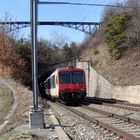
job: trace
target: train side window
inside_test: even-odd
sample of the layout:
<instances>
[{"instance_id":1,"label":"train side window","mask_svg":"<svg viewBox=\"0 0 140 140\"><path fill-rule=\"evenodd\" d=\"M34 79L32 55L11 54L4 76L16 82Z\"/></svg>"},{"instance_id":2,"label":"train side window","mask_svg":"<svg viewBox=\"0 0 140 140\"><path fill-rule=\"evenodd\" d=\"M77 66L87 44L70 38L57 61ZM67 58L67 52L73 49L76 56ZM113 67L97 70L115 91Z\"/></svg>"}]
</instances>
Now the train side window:
<instances>
[{"instance_id":1,"label":"train side window","mask_svg":"<svg viewBox=\"0 0 140 140\"><path fill-rule=\"evenodd\" d=\"M56 86L58 83L58 77L55 77Z\"/></svg>"},{"instance_id":2,"label":"train side window","mask_svg":"<svg viewBox=\"0 0 140 140\"><path fill-rule=\"evenodd\" d=\"M51 81L51 88L55 88L56 87L55 80L55 76L52 76Z\"/></svg>"},{"instance_id":3,"label":"train side window","mask_svg":"<svg viewBox=\"0 0 140 140\"><path fill-rule=\"evenodd\" d=\"M47 89L50 89L50 78L47 82Z\"/></svg>"},{"instance_id":4,"label":"train side window","mask_svg":"<svg viewBox=\"0 0 140 140\"><path fill-rule=\"evenodd\" d=\"M55 79L55 74L53 77L53 88L57 87L56 86Z\"/></svg>"},{"instance_id":5,"label":"train side window","mask_svg":"<svg viewBox=\"0 0 140 140\"><path fill-rule=\"evenodd\" d=\"M50 83L50 88L53 88L53 81L51 76Z\"/></svg>"},{"instance_id":6,"label":"train side window","mask_svg":"<svg viewBox=\"0 0 140 140\"><path fill-rule=\"evenodd\" d=\"M45 88L49 89L48 88L48 81L46 81L45 86Z\"/></svg>"}]
</instances>

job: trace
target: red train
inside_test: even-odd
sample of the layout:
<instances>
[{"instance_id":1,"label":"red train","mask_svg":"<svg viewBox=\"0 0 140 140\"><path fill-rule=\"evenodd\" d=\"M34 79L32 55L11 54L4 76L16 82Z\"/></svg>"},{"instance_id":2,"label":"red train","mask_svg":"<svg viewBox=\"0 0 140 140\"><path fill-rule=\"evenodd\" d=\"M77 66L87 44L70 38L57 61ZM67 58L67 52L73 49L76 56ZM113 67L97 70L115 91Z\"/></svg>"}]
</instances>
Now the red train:
<instances>
[{"instance_id":1,"label":"red train","mask_svg":"<svg viewBox=\"0 0 140 140\"><path fill-rule=\"evenodd\" d=\"M61 68L57 69L48 77L44 83L45 87L45 91L46 95L51 97L52 98L58 98L66 102L77 102L81 100L85 97L86 97L86 89L85 74L84 70L79 68L74 68L70 67L68 68Z\"/></svg>"}]
</instances>

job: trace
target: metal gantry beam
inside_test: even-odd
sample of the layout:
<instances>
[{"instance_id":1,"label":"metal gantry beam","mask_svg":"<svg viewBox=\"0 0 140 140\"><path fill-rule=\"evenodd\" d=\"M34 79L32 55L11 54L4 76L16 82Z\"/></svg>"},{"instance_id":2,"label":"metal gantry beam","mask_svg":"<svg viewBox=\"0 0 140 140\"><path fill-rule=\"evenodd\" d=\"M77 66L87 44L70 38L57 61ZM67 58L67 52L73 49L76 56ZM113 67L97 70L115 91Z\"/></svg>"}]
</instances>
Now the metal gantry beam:
<instances>
[{"instance_id":1,"label":"metal gantry beam","mask_svg":"<svg viewBox=\"0 0 140 140\"><path fill-rule=\"evenodd\" d=\"M93 35L97 30L98 29L100 28L101 23L99 22L64 22L60 21L62 22L52 21L53 22L49 21L40 21L36 24L41 25L47 25L58 26L62 26L78 30L83 32L87 34ZM28 21L12 21L8 22L0 22L0 25L8 25L9 29L9 31L14 31L18 29L21 29L26 27L30 27L31 25L32 24Z\"/></svg>"}]
</instances>

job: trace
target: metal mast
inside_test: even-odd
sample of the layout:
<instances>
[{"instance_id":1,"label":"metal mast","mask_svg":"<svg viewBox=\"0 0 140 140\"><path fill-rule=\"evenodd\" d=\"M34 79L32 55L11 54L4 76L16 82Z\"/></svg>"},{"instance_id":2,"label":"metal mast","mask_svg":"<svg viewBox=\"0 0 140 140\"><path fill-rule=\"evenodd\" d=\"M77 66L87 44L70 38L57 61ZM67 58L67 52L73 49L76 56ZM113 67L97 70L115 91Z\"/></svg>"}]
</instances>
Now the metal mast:
<instances>
[{"instance_id":1,"label":"metal mast","mask_svg":"<svg viewBox=\"0 0 140 140\"><path fill-rule=\"evenodd\" d=\"M37 13L38 9L37 2L39 0L31 0L31 35L32 51L32 82L33 96L33 100L34 110L38 110L38 91L37 89L38 85L36 84L38 84L37 80L38 82L37 77L37 62L38 64L37 59L37 17L38 19Z\"/></svg>"},{"instance_id":2,"label":"metal mast","mask_svg":"<svg viewBox=\"0 0 140 140\"><path fill-rule=\"evenodd\" d=\"M31 8L29 9L31 9L30 13L31 19L30 17L31 23L31 37L32 53L32 81L33 97L33 107L31 107L31 111L29 113L29 126L31 129L38 128L44 128L44 115L40 108L39 109L38 102L38 91L39 93L38 84L38 69L37 71L38 67L37 54L37 34L38 12L38 0L30 0Z\"/></svg>"}]
</instances>

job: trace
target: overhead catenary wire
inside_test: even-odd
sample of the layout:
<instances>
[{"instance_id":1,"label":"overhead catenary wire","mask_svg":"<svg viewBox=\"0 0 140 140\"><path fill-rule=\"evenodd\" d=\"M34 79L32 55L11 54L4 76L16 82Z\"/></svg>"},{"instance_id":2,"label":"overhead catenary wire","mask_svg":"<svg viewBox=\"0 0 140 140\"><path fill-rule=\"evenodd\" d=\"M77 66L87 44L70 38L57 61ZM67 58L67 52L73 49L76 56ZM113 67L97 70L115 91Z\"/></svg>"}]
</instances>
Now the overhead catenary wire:
<instances>
[{"instance_id":1,"label":"overhead catenary wire","mask_svg":"<svg viewBox=\"0 0 140 140\"><path fill-rule=\"evenodd\" d=\"M107 7L121 7L125 8L123 7L128 8L132 8L128 6L118 5L114 5L106 4L102 4L88 3L79 3L65 2L51 2L47 1L49 2L43 1L38 1L38 4L48 4L52 5L50 4L55 5L75 5L79 6L77 5L82 6L94 6Z\"/></svg>"}]
</instances>

